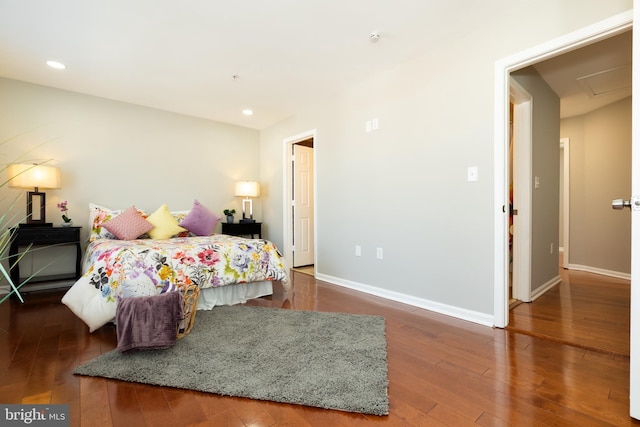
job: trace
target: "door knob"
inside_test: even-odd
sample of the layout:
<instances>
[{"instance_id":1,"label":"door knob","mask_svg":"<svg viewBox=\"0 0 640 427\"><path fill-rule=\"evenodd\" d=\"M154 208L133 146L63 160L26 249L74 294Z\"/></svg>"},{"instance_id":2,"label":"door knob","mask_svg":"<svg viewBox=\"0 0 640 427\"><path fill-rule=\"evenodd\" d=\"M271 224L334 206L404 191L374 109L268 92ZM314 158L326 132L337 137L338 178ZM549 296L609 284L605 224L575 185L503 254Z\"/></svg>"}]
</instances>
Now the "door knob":
<instances>
[{"instance_id":1,"label":"door knob","mask_svg":"<svg viewBox=\"0 0 640 427\"><path fill-rule=\"evenodd\" d=\"M612 208L617 210L621 210L626 207L630 207L634 211L640 211L640 197L636 196L629 200L617 199L612 200Z\"/></svg>"},{"instance_id":2,"label":"door knob","mask_svg":"<svg viewBox=\"0 0 640 427\"><path fill-rule=\"evenodd\" d=\"M621 210L625 208L626 207L631 207L631 200L615 199L612 202L612 208L617 210Z\"/></svg>"}]
</instances>

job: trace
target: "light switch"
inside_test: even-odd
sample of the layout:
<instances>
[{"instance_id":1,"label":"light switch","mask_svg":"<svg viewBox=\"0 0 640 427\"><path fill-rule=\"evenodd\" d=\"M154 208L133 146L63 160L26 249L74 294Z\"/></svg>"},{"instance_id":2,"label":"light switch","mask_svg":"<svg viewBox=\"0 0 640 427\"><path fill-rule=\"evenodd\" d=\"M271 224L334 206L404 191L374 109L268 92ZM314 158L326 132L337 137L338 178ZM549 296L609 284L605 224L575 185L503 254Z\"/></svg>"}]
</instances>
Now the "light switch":
<instances>
[{"instance_id":1,"label":"light switch","mask_svg":"<svg viewBox=\"0 0 640 427\"><path fill-rule=\"evenodd\" d=\"M540 180L538 176L535 176L534 185L535 189L539 189L540 187Z\"/></svg>"},{"instance_id":2,"label":"light switch","mask_svg":"<svg viewBox=\"0 0 640 427\"><path fill-rule=\"evenodd\" d=\"M478 181L478 168L477 166L473 166L468 168L468 174L467 178L468 182L473 182Z\"/></svg>"}]
</instances>

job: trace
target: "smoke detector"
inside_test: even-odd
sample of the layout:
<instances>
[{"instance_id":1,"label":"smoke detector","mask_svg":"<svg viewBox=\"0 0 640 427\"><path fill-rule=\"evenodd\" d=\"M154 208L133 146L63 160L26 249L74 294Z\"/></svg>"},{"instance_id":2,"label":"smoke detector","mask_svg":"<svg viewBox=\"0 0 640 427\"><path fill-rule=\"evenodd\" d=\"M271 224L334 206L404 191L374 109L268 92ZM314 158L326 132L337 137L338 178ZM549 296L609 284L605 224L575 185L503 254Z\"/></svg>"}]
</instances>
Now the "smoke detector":
<instances>
[{"instance_id":1,"label":"smoke detector","mask_svg":"<svg viewBox=\"0 0 640 427\"><path fill-rule=\"evenodd\" d=\"M370 41L372 42L376 42L378 41L380 37L380 33L377 31L373 31L370 35Z\"/></svg>"}]
</instances>

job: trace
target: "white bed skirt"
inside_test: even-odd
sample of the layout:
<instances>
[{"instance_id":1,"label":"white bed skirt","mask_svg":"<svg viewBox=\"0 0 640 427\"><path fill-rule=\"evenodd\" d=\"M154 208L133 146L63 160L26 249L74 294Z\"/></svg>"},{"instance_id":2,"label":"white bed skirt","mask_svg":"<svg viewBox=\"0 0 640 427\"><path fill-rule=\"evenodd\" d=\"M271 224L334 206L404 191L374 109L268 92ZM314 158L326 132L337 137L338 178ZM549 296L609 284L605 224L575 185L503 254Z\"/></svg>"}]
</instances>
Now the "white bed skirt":
<instances>
[{"instance_id":1,"label":"white bed skirt","mask_svg":"<svg viewBox=\"0 0 640 427\"><path fill-rule=\"evenodd\" d=\"M260 281L262 282L244 283L219 287L200 289L200 295L197 310L211 310L214 306L229 305L233 305L246 302L247 300L273 294L273 290L272 281Z\"/></svg>"}]
</instances>

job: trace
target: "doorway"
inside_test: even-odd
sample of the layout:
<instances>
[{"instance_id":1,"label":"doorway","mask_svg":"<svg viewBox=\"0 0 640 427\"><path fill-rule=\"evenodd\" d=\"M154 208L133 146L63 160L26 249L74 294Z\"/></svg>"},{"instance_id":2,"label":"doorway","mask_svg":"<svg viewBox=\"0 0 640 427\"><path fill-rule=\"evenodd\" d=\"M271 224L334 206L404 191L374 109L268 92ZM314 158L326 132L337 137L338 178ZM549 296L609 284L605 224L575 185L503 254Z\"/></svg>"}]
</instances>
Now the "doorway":
<instances>
[{"instance_id":1,"label":"doorway","mask_svg":"<svg viewBox=\"0 0 640 427\"><path fill-rule=\"evenodd\" d=\"M293 270L310 275L315 276L316 266L315 256L316 250L315 238L316 234L315 217L316 213L315 192L315 148L316 142L315 129L284 140L284 160L285 168L284 187L284 245L283 249L286 260Z\"/></svg>"},{"instance_id":2,"label":"doorway","mask_svg":"<svg viewBox=\"0 0 640 427\"><path fill-rule=\"evenodd\" d=\"M497 62L495 69L495 131L494 148L495 164L494 187L496 200L495 221L495 240L496 244L494 262L494 326L505 328L509 322L508 291L508 242L507 238L508 216L505 208L508 204L508 150L509 146L508 129L509 116L508 111L510 73L541 61L617 35L632 29L634 18L640 19L640 0L635 0L633 9L561 37ZM638 332L640 321L632 316L630 322L630 416L640 420L640 336ZM631 255L631 312L637 311L640 298L640 290L638 286L638 274L640 263L639 251L633 249L640 241L640 229L637 225L639 218L636 211L632 210ZM632 194L640 189L640 162L634 149L640 143L634 130L632 138ZM636 105L638 96L637 74L634 69L633 78L634 82L633 86L634 98L632 104L632 123L640 118L640 112ZM634 41L633 56L635 61L640 52L637 48L639 35L635 31L633 37Z\"/></svg>"},{"instance_id":3,"label":"doorway","mask_svg":"<svg viewBox=\"0 0 640 427\"><path fill-rule=\"evenodd\" d=\"M512 85L511 84L510 73L542 61L577 49L592 43L606 39L632 29L633 13L630 11L548 42L497 62L496 64L495 131L494 149L496 170L494 185L496 198L495 229L496 248L494 262L494 325L498 327L506 327L509 319L509 268L510 264L509 249L509 167L509 104ZM524 211L519 209L519 218Z\"/></svg>"}]
</instances>

